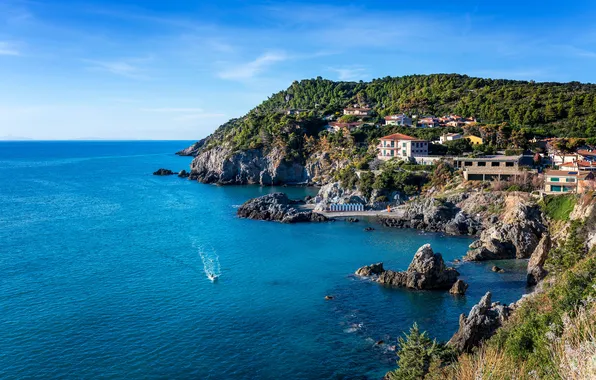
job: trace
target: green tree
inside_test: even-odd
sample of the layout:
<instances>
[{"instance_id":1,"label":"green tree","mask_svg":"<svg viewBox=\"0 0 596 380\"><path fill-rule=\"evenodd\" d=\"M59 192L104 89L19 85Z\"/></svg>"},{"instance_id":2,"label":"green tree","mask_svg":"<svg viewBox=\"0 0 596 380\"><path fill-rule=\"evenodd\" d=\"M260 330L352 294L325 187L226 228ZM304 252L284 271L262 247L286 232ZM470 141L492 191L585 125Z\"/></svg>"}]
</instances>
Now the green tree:
<instances>
[{"instance_id":1,"label":"green tree","mask_svg":"<svg viewBox=\"0 0 596 380\"><path fill-rule=\"evenodd\" d=\"M399 338L398 364L399 368L388 374L389 379L394 380L406 380L423 379L428 372L431 362L439 353L439 347L437 343L429 338L425 332L420 332L418 325L415 323L410 329L408 334Z\"/></svg>"}]
</instances>

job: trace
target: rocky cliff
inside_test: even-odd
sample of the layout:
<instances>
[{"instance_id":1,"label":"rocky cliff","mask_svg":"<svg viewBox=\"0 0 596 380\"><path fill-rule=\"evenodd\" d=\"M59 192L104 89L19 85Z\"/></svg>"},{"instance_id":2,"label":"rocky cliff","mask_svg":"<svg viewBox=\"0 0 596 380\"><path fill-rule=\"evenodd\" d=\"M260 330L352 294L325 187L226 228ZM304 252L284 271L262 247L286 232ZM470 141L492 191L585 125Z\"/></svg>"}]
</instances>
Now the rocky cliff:
<instances>
[{"instance_id":1,"label":"rocky cliff","mask_svg":"<svg viewBox=\"0 0 596 380\"><path fill-rule=\"evenodd\" d=\"M193 157L198 155L206 140L207 139L203 139L180 151L176 152L176 155L183 156L193 156Z\"/></svg>"}]
</instances>

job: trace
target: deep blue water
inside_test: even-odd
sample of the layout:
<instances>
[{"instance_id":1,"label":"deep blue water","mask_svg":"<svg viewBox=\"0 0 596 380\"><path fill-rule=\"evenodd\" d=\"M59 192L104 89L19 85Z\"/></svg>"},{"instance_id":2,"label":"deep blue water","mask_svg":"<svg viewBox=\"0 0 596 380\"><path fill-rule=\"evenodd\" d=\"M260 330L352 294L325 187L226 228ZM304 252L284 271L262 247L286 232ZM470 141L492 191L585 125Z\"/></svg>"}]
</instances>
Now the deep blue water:
<instances>
[{"instance_id":1,"label":"deep blue water","mask_svg":"<svg viewBox=\"0 0 596 380\"><path fill-rule=\"evenodd\" d=\"M458 269L470 286L467 296L456 298L444 292L418 292L385 288L350 276L359 266L381 261L390 269L405 269L419 246L428 242L448 260L462 256L471 240L405 230L385 229L375 225L375 232L363 232L367 222L288 225L237 219L235 207L249 198L279 189L253 187L217 187L171 177L155 177L150 174L158 168L187 169L191 159L172 155L188 142L0 142L0 374L0 378L130 378L261 379L378 378L395 366L396 354L373 343L380 339L392 342L415 321L432 336L445 341L457 328L458 314L467 313L487 290L493 291L493 300L513 302L525 292L524 262L499 262L509 271L503 275L489 271L493 263L461 264ZM207 279L201 254L208 265L221 266L221 279L213 284ZM313 189L282 188L294 197L312 193ZM325 302L324 295L333 295L336 299Z\"/></svg>"}]
</instances>

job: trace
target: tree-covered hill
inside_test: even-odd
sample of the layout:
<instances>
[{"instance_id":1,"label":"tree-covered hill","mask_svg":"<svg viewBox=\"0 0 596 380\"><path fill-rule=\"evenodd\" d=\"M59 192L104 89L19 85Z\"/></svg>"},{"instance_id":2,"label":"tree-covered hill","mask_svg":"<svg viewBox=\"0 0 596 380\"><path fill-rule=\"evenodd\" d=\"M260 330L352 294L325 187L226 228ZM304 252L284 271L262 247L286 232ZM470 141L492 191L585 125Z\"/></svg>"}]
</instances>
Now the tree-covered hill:
<instances>
[{"instance_id":1,"label":"tree-covered hill","mask_svg":"<svg viewBox=\"0 0 596 380\"><path fill-rule=\"evenodd\" d=\"M498 124L507 123L512 130L521 130L526 135L572 137L596 137L596 85L575 82L565 83L542 83L523 81L485 79L453 74L434 74L384 78L366 82L337 82L320 78L296 81L286 90L274 94L242 118L232 120L218 129L207 146L226 141L241 149L267 146L274 142L295 144L296 134L305 132L315 134L324 123L316 121L322 116L333 114L352 104L367 104L373 108L373 122L386 115L403 112L412 115L432 114L438 116L454 113L465 117L472 116L477 118L481 124ZM298 116L285 116L285 111L291 109L307 110Z\"/></svg>"}]
</instances>

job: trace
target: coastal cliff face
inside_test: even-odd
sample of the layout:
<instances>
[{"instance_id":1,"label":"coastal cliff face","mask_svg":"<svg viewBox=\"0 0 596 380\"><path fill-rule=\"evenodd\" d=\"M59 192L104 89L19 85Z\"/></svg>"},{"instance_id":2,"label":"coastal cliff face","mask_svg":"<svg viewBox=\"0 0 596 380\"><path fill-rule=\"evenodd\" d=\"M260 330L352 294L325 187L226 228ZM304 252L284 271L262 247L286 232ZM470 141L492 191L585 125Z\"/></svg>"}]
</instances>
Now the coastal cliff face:
<instances>
[{"instance_id":1,"label":"coastal cliff face","mask_svg":"<svg viewBox=\"0 0 596 380\"><path fill-rule=\"evenodd\" d=\"M226 147L218 146L199 154L192 162L190 178L205 183L212 183L224 185L256 184L263 185L299 184L308 182L310 177L304 166L296 162L289 162L284 159L283 154L275 149L266 154L262 149L252 149L235 152Z\"/></svg>"},{"instance_id":2,"label":"coastal cliff face","mask_svg":"<svg viewBox=\"0 0 596 380\"><path fill-rule=\"evenodd\" d=\"M275 221L285 223L312 222L323 222L328 220L324 215L308 210L300 210L299 205L305 202L290 200L286 194L278 192L251 199L241 205L237 212L239 217L258 220Z\"/></svg>"},{"instance_id":3,"label":"coastal cliff face","mask_svg":"<svg viewBox=\"0 0 596 380\"><path fill-rule=\"evenodd\" d=\"M176 151L176 155L183 156L193 156L193 157L198 155L201 149L205 143L206 139L202 139L190 146L177 152Z\"/></svg>"}]
</instances>

